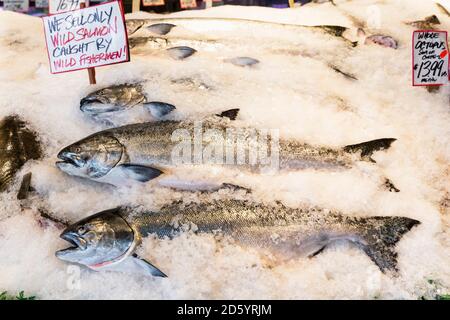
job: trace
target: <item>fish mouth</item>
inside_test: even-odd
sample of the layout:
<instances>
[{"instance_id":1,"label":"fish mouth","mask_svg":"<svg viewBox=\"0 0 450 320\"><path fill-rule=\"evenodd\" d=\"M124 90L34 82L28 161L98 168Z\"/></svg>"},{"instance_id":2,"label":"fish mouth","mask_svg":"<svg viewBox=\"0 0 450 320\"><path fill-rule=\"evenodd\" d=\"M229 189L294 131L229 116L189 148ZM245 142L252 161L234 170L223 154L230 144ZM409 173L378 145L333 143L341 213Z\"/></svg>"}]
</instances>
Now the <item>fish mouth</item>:
<instances>
[{"instance_id":1,"label":"fish mouth","mask_svg":"<svg viewBox=\"0 0 450 320\"><path fill-rule=\"evenodd\" d=\"M112 103L110 102L108 98L100 96L97 96L93 97L87 97L83 98L80 102L80 109L82 112L89 113L94 113L105 112L112 111L108 109L112 109L115 107L107 107L104 105L108 105Z\"/></svg>"},{"instance_id":2,"label":"fish mouth","mask_svg":"<svg viewBox=\"0 0 450 320\"><path fill-rule=\"evenodd\" d=\"M60 152L57 156L62 161L57 161L56 164L59 167L65 165L70 165L76 167L83 167L85 163L85 161L83 160L77 155L73 153L64 152Z\"/></svg>"},{"instance_id":3,"label":"fish mouth","mask_svg":"<svg viewBox=\"0 0 450 320\"><path fill-rule=\"evenodd\" d=\"M87 242L77 234L70 232L65 232L60 235L60 238L70 243L71 245L70 247L60 250L56 251L56 253L55 253L57 257L62 258L66 255L76 251L83 251L87 249Z\"/></svg>"}]
</instances>

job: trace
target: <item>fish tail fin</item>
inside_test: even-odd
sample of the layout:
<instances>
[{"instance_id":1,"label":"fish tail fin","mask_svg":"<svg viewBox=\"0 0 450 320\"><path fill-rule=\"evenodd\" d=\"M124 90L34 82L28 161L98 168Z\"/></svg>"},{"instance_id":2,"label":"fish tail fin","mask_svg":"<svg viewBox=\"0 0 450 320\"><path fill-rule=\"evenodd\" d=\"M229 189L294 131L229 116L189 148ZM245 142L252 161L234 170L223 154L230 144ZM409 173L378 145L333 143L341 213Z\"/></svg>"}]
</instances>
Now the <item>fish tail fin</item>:
<instances>
[{"instance_id":1,"label":"fish tail fin","mask_svg":"<svg viewBox=\"0 0 450 320\"><path fill-rule=\"evenodd\" d=\"M372 217L363 219L360 223L371 225L362 236L362 240L356 242L379 268L382 272L386 272L390 271L395 273L398 271L397 266L397 252L394 250L397 243L402 237L407 232L420 223L419 221L405 217Z\"/></svg>"},{"instance_id":2,"label":"fish tail fin","mask_svg":"<svg viewBox=\"0 0 450 320\"><path fill-rule=\"evenodd\" d=\"M394 138L382 138L380 139L373 140L352 145L348 145L343 148L344 152L351 153L361 152L361 159L366 161L375 162L370 156L376 151L388 149L394 141L398 140Z\"/></svg>"}]
</instances>

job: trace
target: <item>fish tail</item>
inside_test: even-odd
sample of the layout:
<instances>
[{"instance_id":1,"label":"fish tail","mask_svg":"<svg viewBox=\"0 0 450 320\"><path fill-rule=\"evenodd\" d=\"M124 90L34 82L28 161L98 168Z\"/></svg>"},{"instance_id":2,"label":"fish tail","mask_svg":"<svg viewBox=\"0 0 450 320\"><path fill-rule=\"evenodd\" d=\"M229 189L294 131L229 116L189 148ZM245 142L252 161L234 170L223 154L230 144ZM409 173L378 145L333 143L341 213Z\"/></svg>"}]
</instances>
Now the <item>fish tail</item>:
<instances>
[{"instance_id":1,"label":"fish tail","mask_svg":"<svg viewBox=\"0 0 450 320\"><path fill-rule=\"evenodd\" d=\"M407 232L420 223L419 221L405 217L372 217L370 218L366 218L361 221L362 224L367 224L366 232L363 233L361 241L356 242L379 268L383 273L390 271L395 274L398 270L397 265L397 252L394 250L397 243L402 237Z\"/></svg>"},{"instance_id":2,"label":"fish tail","mask_svg":"<svg viewBox=\"0 0 450 320\"><path fill-rule=\"evenodd\" d=\"M361 152L361 159L366 161L375 162L370 156L376 151L388 149L394 141L398 140L394 138L382 138L352 145L348 145L343 148L344 152L351 153Z\"/></svg>"}]
</instances>

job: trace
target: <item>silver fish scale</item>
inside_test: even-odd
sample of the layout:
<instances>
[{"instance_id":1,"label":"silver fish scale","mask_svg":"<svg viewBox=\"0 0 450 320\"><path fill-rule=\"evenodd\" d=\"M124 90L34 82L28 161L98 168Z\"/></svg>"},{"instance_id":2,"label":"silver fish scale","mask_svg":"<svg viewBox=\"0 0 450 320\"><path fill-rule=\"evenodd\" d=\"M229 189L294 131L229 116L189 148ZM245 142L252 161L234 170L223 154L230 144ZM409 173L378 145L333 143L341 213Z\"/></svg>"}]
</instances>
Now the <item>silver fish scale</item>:
<instances>
[{"instance_id":1,"label":"silver fish scale","mask_svg":"<svg viewBox=\"0 0 450 320\"><path fill-rule=\"evenodd\" d=\"M276 229L281 229L285 234L289 227L297 233L301 232L303 236L323 230L329 230L335 232L342 231L345 226L350 230L354 228L355 218L347 217L332 213L327 213L322 209L314 207L294 209L280 204L271 206L243 200L223 200L204 203L194 203L184 204L179 202L165 206L157 212L142 212L135 213L135 210L125 211L126 219L141 232L142 236L155 233L159 238L171 237L180 231L186 230L185 226L190 226L192 231L207 233L218 231L231 235L238 240L246 238L252 233L252 237L259 241L258 237L254 237L254 232L262 231L266 236Z\"/></svg>"},{"instance_id":2,"label":"silver fish scale","mask_svg":"<svg viewBox=\"0 0 450 320\"><path fill-rule=\"evenodd\" d=\"M338 213L332 213L316 207L293 209L280 204L273 206L265 205L243 200L225 200L206 203L191 203L186 205L182 203L175 203L162 208L159 212L142 213L124 216L140 233L141 238L153 233L159 238L173 238L181 232L190 231L215 235L219 232L228 238L244 246L260 248L277 258L286 259L303 256L310 256L319 252L328 244L337 240L345 240L354 242L359 247L377 264L382 271L390 270L397 271L397 264L395 246L404 233L408 232L418 221L403 217L359 217L345 216Z\"/></svg>"},{"instance_id":3,"label":"silver fish scale","mask_svg":"<svg viewBox=\"0 0 450 320\"><path fill-rule=\"evenodd\" d=\"M342 149L334 149L323 147L318 147L293 141L280 141L280 164L281 168L300 167L344 167L342 168L350 167L352 162L352 158L349 154L345 154Z\"/></svg>"},{"instance_id":4,"label":"silver fish scale","mask_svg":"<svg viewBox=\"0 0 450 320\"><path fill-rule=\"evenodd\" d=\"M126 156L123 157L124 162L138 164L172 166L172 150L181 142L176 140L172 141L172 134L179 129L186 129L191 139L191 151L194 151L194 123L186 121L158 121L160 122L134 124L106 130L98 134L113 135L125 148ZM202 134L211 129L217 130L217 135L210 135L211 141L202 141L202 148L216 144L226 153L228 149L235 156L232 164L243 168L252 169L267 165L258 159L257 163L250 164L248 160L249 154L249 146L253 146L258 150L266 150L267 157L271 157L271 136L267 140L261 139L254 139L254 129L249 128L234 128L225 120L208 120L202 122ZM279 162L281 168L322 167L350 167L352 160L351 156L338 149L319 147L293 141L279 140ZM244 142L242 150L245 154L245 163L236 163L239 141ZM226 138L226 129L236 129L232 139Z\"/></svg>"}]
</instances>

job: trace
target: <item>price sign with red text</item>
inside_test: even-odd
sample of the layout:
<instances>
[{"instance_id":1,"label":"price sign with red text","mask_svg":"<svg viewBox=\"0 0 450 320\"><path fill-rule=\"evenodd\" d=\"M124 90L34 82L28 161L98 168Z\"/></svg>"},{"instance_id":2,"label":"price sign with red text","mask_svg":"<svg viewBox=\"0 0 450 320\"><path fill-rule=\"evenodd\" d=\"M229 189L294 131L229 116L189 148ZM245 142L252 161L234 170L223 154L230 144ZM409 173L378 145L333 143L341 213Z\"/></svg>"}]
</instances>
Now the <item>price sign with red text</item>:
<instances>
[{"instance_id":1,"label":"price sign with red text","mask_svg":"<svg viewBox=\"0 0 450 320\"><path fill-rule=\"evenodd\" d=\"M413 32L413 86L421 86L440 85L447 84L449 80L449 56L447 40L447 31L422 30Z\"/></svg>"},{"instance_id":2,"label":"price sign with red text","mask_svg":"<svg viewBox=\"0 0 450 320\"><path fill-rule=\"evenodd\" d=\"M180 0L180 7L183 9L194 8L198 7L197 6L196 0Z\"/></svg>"},{"instance_id":3,"label":"price sign with red text","mask_svg":"<svg viewBox=\"0 0 450 320\"><path fill-rule=\"evenodd\" d=\"M49 10L50 14L60 13L75 10L80 9L80 3L85 2L87 8L89 6L89 2L88 0L82 1L84 0L49 0Z\"/></svg>"},{"instance_id":4,"label":"price sign with red text","mask_svg":"<svg viewBox=\"0 0 450 320\"><path fill-rule=\"evenodd\" d=\"M118 1L113 1L82 9L43 17L44 27L51 72L58 73L96 67L129 61L129 51L126 31L122 7Z\"/></svg>"},{"instance_id":5,"label":"price sign with red text","mask_svg":"<svg viewBox=\"0 0 450 320\"><path fill-rule=\"evenodd\" d=\"M142 0L143 4L143 6L161 6L165 4L165 1L163 0Z\"/></svg>"}]
</instances>

